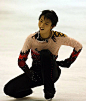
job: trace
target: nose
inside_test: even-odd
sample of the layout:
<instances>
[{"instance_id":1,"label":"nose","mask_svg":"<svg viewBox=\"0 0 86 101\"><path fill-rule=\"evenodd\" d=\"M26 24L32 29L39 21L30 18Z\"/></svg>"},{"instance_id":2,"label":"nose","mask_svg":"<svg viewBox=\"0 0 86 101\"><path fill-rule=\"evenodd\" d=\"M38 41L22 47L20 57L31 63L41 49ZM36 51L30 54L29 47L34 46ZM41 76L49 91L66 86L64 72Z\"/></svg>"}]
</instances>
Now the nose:
<instances>
[{"instance_id":1,"label":"nose","mask_svg":"<svg viewBox=\"0 0 86 101\"><path fill-rule=\"evenodd\" d=\"M44 25L45 24L41 23L40 27L44 27Z\"/></svg>"}]
</instances>

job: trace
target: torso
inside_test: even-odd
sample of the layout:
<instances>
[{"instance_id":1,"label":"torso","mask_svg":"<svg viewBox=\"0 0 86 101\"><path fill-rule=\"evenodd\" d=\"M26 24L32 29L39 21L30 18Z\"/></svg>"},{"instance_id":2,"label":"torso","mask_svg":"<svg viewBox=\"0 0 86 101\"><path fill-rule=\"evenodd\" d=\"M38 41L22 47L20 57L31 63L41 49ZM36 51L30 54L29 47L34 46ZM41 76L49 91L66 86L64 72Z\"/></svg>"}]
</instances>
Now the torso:
<instances>
[{"instance_id":1,"label":"torso","mask_svg":"<svg viewBox=\"0 0 86 101\"><path fill-rule=\"evenodd\" d=\"M56 43L52 38L52 37L48 39L48 42L44 41L40 41L36 39L38 38L33 37L32 40L33 45L32 43L31 48L34 52L40 53L38 52L44 49L48 49L52 54L57 56L58 54L59 49L61 45L60 43L59 45L59 36L57 41L56 39ZM52 33L54 34L53 30ZM53 35L52 34L52 36L53 36Z\"/></svg>"}]
</instances>

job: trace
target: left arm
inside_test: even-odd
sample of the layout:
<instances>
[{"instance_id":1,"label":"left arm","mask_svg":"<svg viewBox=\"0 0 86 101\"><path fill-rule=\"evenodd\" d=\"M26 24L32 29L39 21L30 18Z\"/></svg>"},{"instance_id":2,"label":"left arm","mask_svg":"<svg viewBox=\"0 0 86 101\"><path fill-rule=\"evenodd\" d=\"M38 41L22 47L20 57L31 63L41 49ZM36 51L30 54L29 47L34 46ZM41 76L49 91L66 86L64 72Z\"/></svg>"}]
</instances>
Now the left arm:
<instances>
[{"instance_id":1,"label":"left arm","mask_svg":"<svg viewBox=\"0 0 86 101\"><path fill-rule=\"evenodd\" d=\"M79 42L72 38L68 37L62 37L61 43L63 44L61 45L65 45L70 46L74 48L72 53L71 53L70 57L66 59L63 61L57 61L57 63L59 66L69 68L71 64L75 61L82 49L82 46Z\"/></svg>"}]
</instances>

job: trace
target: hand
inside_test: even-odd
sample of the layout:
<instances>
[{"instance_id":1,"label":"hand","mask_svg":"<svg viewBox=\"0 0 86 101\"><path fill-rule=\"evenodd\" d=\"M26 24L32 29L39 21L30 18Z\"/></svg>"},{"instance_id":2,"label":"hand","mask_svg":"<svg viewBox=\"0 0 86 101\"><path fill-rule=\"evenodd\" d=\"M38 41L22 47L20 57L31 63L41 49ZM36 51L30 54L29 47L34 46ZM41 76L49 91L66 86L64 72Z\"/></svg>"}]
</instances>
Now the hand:
<instances>
[{"instance_id":1,"label":"hand","mask_svg":"<svg viewBox=\"0 0 86 101\"><path fill-rule=\"evenodd\" d=\"M67 58L66 60L62 61L56 61L56 62L59 66L69 68L71 64L68 60Z\"/></svg>"},{"instance_id":2,"label":"hand","mask_svg":"<svg viewBox=\"0 0 86 101\"><path fill-rule=\"evenodd\" d=\"M28 65L26 64L22 67L20 67L31 80L36 82L38 78L40 78L35 71L29 69Z\"/></svg>"}]
</instances>

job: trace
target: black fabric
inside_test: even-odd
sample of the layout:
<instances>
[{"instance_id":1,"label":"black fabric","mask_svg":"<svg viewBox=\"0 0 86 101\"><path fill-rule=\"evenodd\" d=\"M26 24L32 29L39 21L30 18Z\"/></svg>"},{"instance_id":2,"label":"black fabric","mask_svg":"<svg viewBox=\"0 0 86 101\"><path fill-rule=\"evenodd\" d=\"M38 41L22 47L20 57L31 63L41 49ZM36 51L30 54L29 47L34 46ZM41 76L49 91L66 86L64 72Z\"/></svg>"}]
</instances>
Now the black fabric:
<instances>
[{"instance_id":1,"label":"black fabric","mask_svg":"<svg viewBox=\"0 0 86 101\"><path fill-rule=\"evenodd\" d=\"M29 69L28 65L23 66L25 67L20 67L25 73L28 77L30 80L31 78L31 80L36 82L38 79L37 78L38 76L36 72L32 70ZM36 79L35 80L35 78L36 78Z\"/></svg>"},{"instance_id":2,"label":"black fabric","mask_svg":"<svg viewBox=\"0 0 86 101\"><path fill-rule=\"evenodd\" d=\"M40 52L41 64L41 68L43 81L44 87L45 98L48 99L49 98L53 98L55 93L55 89L54 85L55 79L59 78L58 77L57 74L58 76L58 71L56 67L56 63L55 65L56 62L53 56L52 54L51 56L51 52L48 50L43 50Z\"/></svg>"},{"instance_id":3,"label":"black fabric","mask_svg":"<svg viewBox=\"0 0 86 101\"><path fill-rule=\"evenodd\" d=\"M52 97L54 97L55 92L55 88L54 85L55 81L57 81L60 76L61 72L60 68L56 65L56 62L52 54L52 57L51 55L51 51L50 53L47 49L47 51L41 51L40 56L41 54L41 66L40 64L36 64L32 63L32 67L29 69L34 72L32 77L34 78L32 79L31 79L26 75L28 74L24 73L15 78L11 80L5 85L4 90L5 94L6 94L13 97L17 98L21 98L31 94L32 92L31 88L33 88L39 86L44 85L44 88L45 98L47 98L51 96Z\"/></svg>"},{"instance_id":4,"label":"black fabric","mask_svg":"<svg viewBox=\"0 0 86 101\"><path fill-rule=\"evenodd\" d=\"M43 50L43 52L42 50L40 55L41 59L41 64L42 70L41 68L42 72L43 82L44 86L44 90L45 92L49 90L52 90L53 92L54 87L53 76L52 78L53 73L52 75L52 69L53 69L51 65L51 59L50 54L47 50Z\"/></svg>"},{"instance_id":5,"label":"black fabric","mask_svg":"<svg viewBox=\"0 0 86 101\"><path fill-rule=\"evenodd\" d=\"M31 88L33 88L37 86L41 86L42 85L42 81L38 80L39 81L35 82L28 78L28 77L25 73L23 74L22 74L15 78L11 80L5 85L4 89L4 93L12 97L17 98L21 98L26 96L30 94L31 94Z\"/></svg>"}]
</instances>

